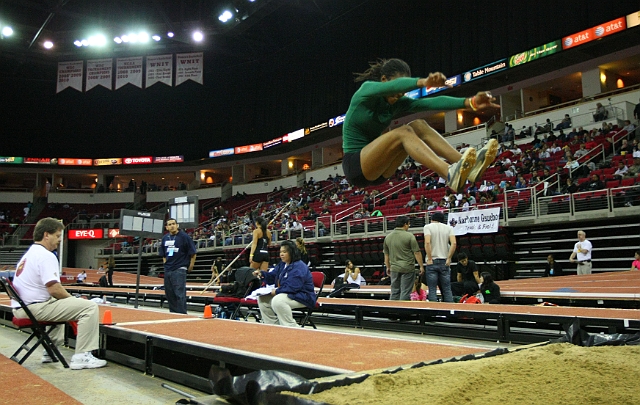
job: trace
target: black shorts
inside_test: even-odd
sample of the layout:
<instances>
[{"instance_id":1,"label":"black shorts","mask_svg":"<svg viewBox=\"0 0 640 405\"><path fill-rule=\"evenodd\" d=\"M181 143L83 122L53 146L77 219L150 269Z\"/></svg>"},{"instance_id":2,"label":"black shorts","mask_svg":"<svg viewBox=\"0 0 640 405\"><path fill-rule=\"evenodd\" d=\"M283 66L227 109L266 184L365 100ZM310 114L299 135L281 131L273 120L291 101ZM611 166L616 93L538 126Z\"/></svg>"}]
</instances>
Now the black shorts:
<instances>
[{"instance_id":1,"label":"black shorts","mask_svg":"<svg viewBox=\"0 0 640 405\"><path fill-rule=\"evenodd\" d=\"M375 180L371 181L365 178L362 172L360 157L360 151L356 152L344 154L342 164L345 176L351 185L360 187L364 187L372 185L376 185L384 183L387 180L382 176Z\"/></svg>"},{"instance_id":2,"label":"black shorts","mask_svg":"<svg viewBox=\"0 0 640 405\"><path fill-rule=\"evenodd\" d=\"M250 259L254 262L258 263L269 262L270 257L268 253L256 252L258 253L254 253L254 256Z\"/></svg>"}]
</instances>

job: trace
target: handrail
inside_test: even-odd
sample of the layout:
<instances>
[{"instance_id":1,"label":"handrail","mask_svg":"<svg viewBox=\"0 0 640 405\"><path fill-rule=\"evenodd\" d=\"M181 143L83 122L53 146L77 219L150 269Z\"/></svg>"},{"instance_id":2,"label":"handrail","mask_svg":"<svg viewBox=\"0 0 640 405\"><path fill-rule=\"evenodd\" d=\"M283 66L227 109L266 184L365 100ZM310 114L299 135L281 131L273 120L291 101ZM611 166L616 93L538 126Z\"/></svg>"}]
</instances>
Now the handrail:
<instances>
[{"instance_id":1,"label":"handrail","mask_svg":"<svg viewBox=\"0 0 640 405\"><path fill-rule=\"evenodd\" d=\"M373 197L373 201L372 201L374 206L376 205L376 201L377 197L379 199L387 196L389 192L392 194L399 189L403 189L406 185L410 186L412 180L408 179L408 180L401 181L401 182L381 192Z\"/></svg>"},{"instance_id":2,"label":"handrail","mask_svg":"<svg viewBox=\"0 0 640 405\"><path fill-rule=\"evenodd\" d=\"M235 216L237 212L241 210L245 210L249 207L262 201L260 199L256 199L241 205L237 207L232 210L232 216Z\"/></svg>"},{"instance_id":3,"label":"handrail","mask_svg":"<svg viewBox=\"0 0 640 405\"><path fill-rule=\"evenodd\" d=\"M284 193L286 191L290 190L294 188L293 186L289 186L285 188L284 188L281 190L271 191L273 192L268 193L266 197L268 202L272 198L280 193Z\"/></svg>"},{"instance_id":4,"label":"handrail","mask_svg":"<svg viewBox=\"0 0 640 405\"><path fill-rule=\"evenodd\" d=\"M336 222L340 221L340 220L345 218L352 214L354 210L355 211L363 206L362 203L359 203L340 211L334 215L335 221ZM338 217L342 214L345 214L340 217Z\"/></svg>"}]
</instances>

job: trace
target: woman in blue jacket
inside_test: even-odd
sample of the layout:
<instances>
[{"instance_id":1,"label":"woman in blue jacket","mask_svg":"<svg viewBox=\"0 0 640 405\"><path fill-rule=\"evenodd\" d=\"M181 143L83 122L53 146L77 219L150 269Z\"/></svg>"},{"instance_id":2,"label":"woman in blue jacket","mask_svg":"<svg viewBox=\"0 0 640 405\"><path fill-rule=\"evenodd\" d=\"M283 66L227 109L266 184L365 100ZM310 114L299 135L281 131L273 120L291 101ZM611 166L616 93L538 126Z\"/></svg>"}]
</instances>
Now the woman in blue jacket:
<instances>
[{"instance_id":1,"label":"woman in blue jacket","mask_svg":"<svg viewBox=\"0 0 640 405\"><path fill-rule=\"evenodd\" d=\"M286 241L281 244L280 253L281 262L270 272L256 270L255 274L262 277L267 285L275 285L275 289L268 295L258 296L258 303L264 324L276 324L293 327L298 326L292 315L292 309L305 307L312 308L315 304L315 294L312 276L306 264L300 260L300 252L293 241Z\"/></svg>"}]
</instances>

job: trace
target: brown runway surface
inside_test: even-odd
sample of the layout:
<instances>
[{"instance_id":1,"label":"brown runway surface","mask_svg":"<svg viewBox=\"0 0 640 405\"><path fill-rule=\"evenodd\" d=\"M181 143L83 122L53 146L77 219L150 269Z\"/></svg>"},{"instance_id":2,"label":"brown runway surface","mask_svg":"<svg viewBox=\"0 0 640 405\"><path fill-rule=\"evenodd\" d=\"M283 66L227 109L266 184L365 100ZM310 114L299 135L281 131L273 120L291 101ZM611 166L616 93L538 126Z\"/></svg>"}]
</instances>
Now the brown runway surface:
<instances>
[{"instance_id":1,"label":"brown runway surface","mask_svg":"<svg viewBox=\"0 0 640 405\"><path fill-rule=\"evenodd\" d=\"M205 345L221 346L230 349L334 368L343 373L364 371L398 366L487 351L476 347L454 346L416 342L394 339L361 336L345 333L326 332L312 329L290 328L248 322L212 319L190 322L165 322L161 324L116 325L120 328L137 331L147 334L187 340ZM335 355L339 352L345 355Z\"/></svg>"},{"instance_id":2,"label":"brown runway surface","mask_svg":"<svg viewBox=\"0 0 640 405\"><path fill-rule=\"evenodd\" d=\"M319 302L321 306L326 305L344 305L363 306L375 308L403 308L432 309L449 311L482 312L494 312L497 314L517 314L562 316L587 318L640 320L640 311L633 309L616 309L549 306L501 305L474 305L470 304L430 302L410 301L397 301L341 298L320 298Z\"/></svg>"},{"instance_id":3,"label":"brown runway surface","mask_svg":"<svg viewBox=\"0 0 640 405\"><path fill-rule=\"evenodd\" d=\"M625 271L623 272L613 272L579 276L575 275L541 278L497 281L503 297L547 297L570 298L600 298L605 299L610 298L640 301L640 271ZM366 285L357 290L351 290L350 293L360 294L390 292L390 286ZM325 291L331 291L332 286L325 286Z\"/></svg>"},{"instance_id":4,"label":"brown runway surface","mask_svg":"<svg viewBox=\"0 0 640 405\"><path fill-rule=\"evenodd\" d=\"M18 404L25 403L39 405L68 405L83 404L53 385L7 357L0 355L0 383L2 390L0 402L4 404Z\"/></svg>"}]
</instances>

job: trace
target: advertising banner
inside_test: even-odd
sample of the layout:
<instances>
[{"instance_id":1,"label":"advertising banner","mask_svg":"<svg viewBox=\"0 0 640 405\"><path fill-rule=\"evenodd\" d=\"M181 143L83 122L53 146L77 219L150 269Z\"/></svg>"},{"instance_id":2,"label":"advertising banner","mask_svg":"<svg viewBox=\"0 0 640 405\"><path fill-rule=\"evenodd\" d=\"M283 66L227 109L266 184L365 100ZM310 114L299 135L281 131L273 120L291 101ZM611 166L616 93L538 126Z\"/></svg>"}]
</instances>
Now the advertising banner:
<instances>
[{"instance_id":1,"label":"advertising banner","mask_svg":"<svg viewBox=\"0 0 640 405\"><path fill-rule=\"evenodd\" d=\"M500 208L489 208L491 209L486 209L461 212L455 212L449 213L448 220L448 224L454 228L455 235L464 235L468 233L494 233L498 231L499 220L500 216Z\"/></svg>"},{"instance_id":2,"label":"advertising banner","mask_svg":"<svg viewBox=\"0 0 640 405\"><path fill-rule=\"evenodd\" d=\"M93 163L95 167L96 166L100 166L117 165L121 165L122 163L122 158L105 158L101 159L94 159Z\"/></svg>"},{"instance_id":3,"label":"advertising banner","mask_svg":"<svg viewBox=\"0 0 640 405\"><path fill-rule=\"evenodd\" d=\"M260 151L264 150L263 149L261 142L260 144L256 144L240 146L241 147L235 147L234 153L237 154L241 154L259 151Z\"/></svg>"},{"instance_id":4,"label":"advertising banner","mask_svg":"<svg viewBox=\"0 0 640 405\"><path fill-rule=\"evenodd\" d=\"M87 62L87 74L85 91L88 91L97 86L100 85L112 91L112 78L113 62L112 58L103 59L89 60Z\"/></svg>"},{"instance_id":5,"label":"advertising banner","mask_svg":"<svg viewBox=\"0 0 640 405\"><path fill-rule=\"evenodd\" d=\"M330 128L335 126L342 125L344 121L346 114L341 115L330 119L329 118L328 125Z\"/></svg>"},{"instance_id":6,"label":"advertising banner","mask_svg":"<svg viewBox=\"0 0 640 405\"><path fill-rule=\"evenodd\" d=\"M57 159L55 158L43 158L25 157L24 159L24 163L29 164L47 164L45 165L53 164L57 164Z\"/></svg>"},{"instance_id":7,"label":"advertising banner","mask_svg":"<svg viewBox=\"0 0 640 405\"><path fill-rule=\"evenodd\" d=\"M115 238L120 237L124 237L126 236L121 236L119 232L119 228L108 228L108 238Z\"/></svg>"},{"instance_id":8,"label":"advertising banner","mask_svg":"<svg viewBox=\"0 0 640 405\"><path fill-rule=\"evenodd\" d=\"M484 77L501 71L507 68L507 59L503 59L493 63L474 69L463 74L463 79L465 83L474 80L479 79Z\"/></svg>"},{"instance_id":9,"label":"advertising banner","mask_svg":"<svg viewBox=\"0 0 640 405\"><path fill-rule=\"evenodd\" d=\"M4 157L0 156L0 163L15 164L19 164L23 163L24 160L23 157Z\"/></svg>"},{"instance_id":10,"label":"advertising banner","mask_svg":"<svg viewBox=\"0 0 640 405\"><path fill-rule=\"evenodd\" d=\"M149 164L153 163L153 159L150 155L145 157L129 157L123 158L123 164L126 165L148 164Z\"/></svg>"},{"instance_id":11,"label":"advertising banner","mask_svg":"<svg viewBox=\"0 0 640 405\"><path fill-rule=\"evenodd\" d=\"M184 156L180 155L175 155L177 156L170 156L154 157L154 163L173 163L184 162Z\"/></svg>"},{"instance_id":12,"label":"advertising banner","mask_svg":"<svg viewBox=\"0 0 640 405\"><path fill-rule=\"evenodd\" d=\"M626 17L622 17L608 22L571 35L563 38L562 43L563 49L568 49L585 44L594 40L623 31L626 27Z\"/></svg>"},{"instance_id":13,"label":"advertising banner","mask_svg":"<svg viewBox=\"0 0 640 405\"><path fill-rule=\"evenodd\" d=\"M139 88L142 88L142 68L143 58L141 57L118 58L116 62L116 90L127 84L131 84Z\"/></svg>"},{"instance_id":14,"label":"advertising banner","mask_svg":"<svg viewBox=\"0 0 640 405\"><path fill-rule=\"evenodd\" d=\"M563 41L557 40L546 44L532 49L526 52L516 54L510 57L509 62L509 68L521 65L533 60L539 59L556 53L562 50L561 45Z\"/></svg>"},{"instance_id":15,"label":"advertising banner","mask_svg":"<svg viewBox=\"0 0 640 405\"><path fill-rule=\"evenodd\" d=\"M58 62L57 89L56 94L69 87L81 92L82 92L83 73L84 63L83 61L72 61L68 62Z\"/></svg>"},{"instance_id":16,"label":"advertising banner","mask_svg":"<svg viewBox=\"0 0 640 405\"><path fill-rule=\"evenodd\" d=\"M203 85L203 52L199 53L177 54L176 57L176 78L175 85L177 86L188 80L190 80Z\"/></svg>"},{"instance_id":17,"label":"advertising banner","mask_svg":"<svg viewBox=\"0 0 640 405\"><path fill-rule=\"evenodd\" d=\"M328 127L328 123L327 122L323 122L323 123L310 127L305 129L305 135L307 135L318 130L320 130Z\"/></svg>"},{"instance_id":18,"label":"advertising banner","mask_svg":"<svg viewBox=\"0 0 640 405\"><path fill-rule=\"evenodd\" d=\"M173 57L172 53L167 55L161 55L147 56L146 61L146 75L145 88L150 87L156 83L162 83L170 86L172 85L173 69Z\"/></svg>"},{"instance_id":19,"label":"advertising banner","mask_svg":"<svg viewBox=\"0 0 640 405\"><path fill-rule=\"evenodd\" d=\"M446 79L445 84L447 86L439 87L425 87L421 89L422 93L422 97L442 91L450 87L456 87L460 85L462 80L462 75L456 75Z\"/></svg>"},{"instance_id":20,"label":"advertising banner","mask_svg":"<svg viewBox=\"0 0 640 405\"><path fill-rule=\"evenodd\" d=\"M422 89L420 88L405 93L405 96L413 99L417 99L420 98Z\"/></svg>"},{"instance_id":21,"label":"advertising banner","mask_svg":"<svg viewBox=\"0 0 640 405\"><path fill-rule=\"evenodd\" d=\"M636 26L640 25L640 11L626 15L626 22L627 28L635 27Z\"/></svg>"},{"instance_id":22,"label":"advertising banner","mask_svg":"<svg viewBox=\"0 0 640 405\"><path fill-rule=\"evenodd\" d=\"M102 239L104 234L103 229L70 229L68 232L68 239L72 240L85 239Z\"/></svg>"},{"instance_id":23,"label":"advertising banner","mask_svg":"<svg viewBox=\"0 0 640 405\"><path fill-rule=\"evenodd\" d=\"M291 142L293 141L304 137L304 128L303 128L287 134L288 135L283 136L282 140L284 143Z\"/></svg>"},{"instance_id":24,"label":"advertising banner","mask_svg":"<svg viewBox=\"0 0 640 405\"><path fill-rule=\"evenodd\" d=\"M225 149L212 151L209 152L209 157L212 158L225 156L229 156L234 154L234 148L229 148Z\"/></svg>"},{"instance_id":25,"label":"advertising banner","mask_svg":"<svg viewBox=\"0 0 640 405\"><path fill-rule=\"evenodd\" d=\"M58 163L59 165L68 166L92 166L93 164L93 160L91 159L68 158L60 158L58 159Z\"/></svg>"},{"instance_id":26,"label":"advertising banner","mask_svg":"<svg viewBox=\"0 0 640 405\"><path fill-rule=\"evenodd\" d=\"M279 137L263 143L263 149L265 149L282 144L283 138L281 137Z\"/></svg>"}]
</instances>

